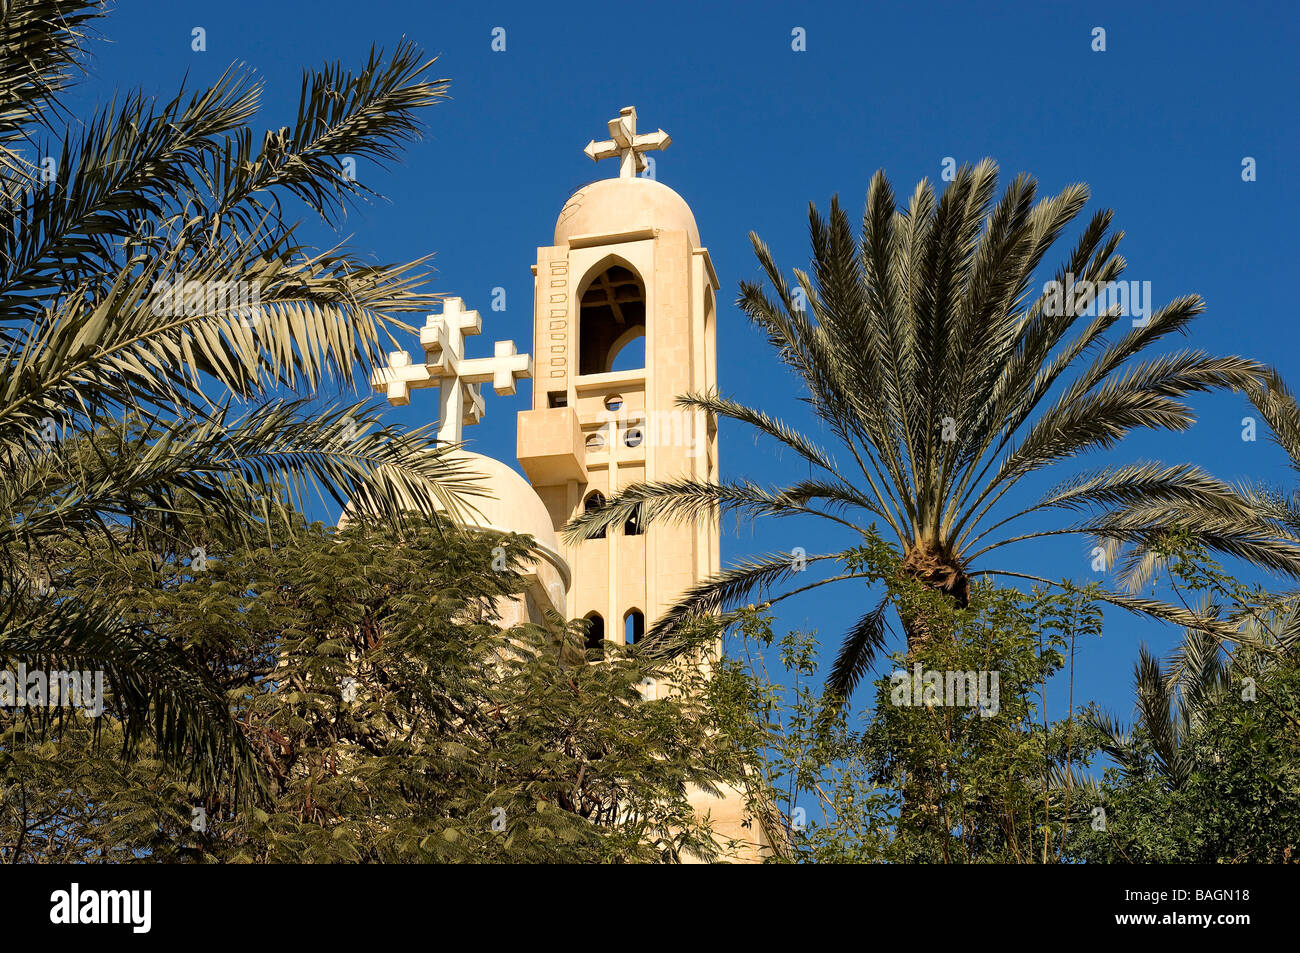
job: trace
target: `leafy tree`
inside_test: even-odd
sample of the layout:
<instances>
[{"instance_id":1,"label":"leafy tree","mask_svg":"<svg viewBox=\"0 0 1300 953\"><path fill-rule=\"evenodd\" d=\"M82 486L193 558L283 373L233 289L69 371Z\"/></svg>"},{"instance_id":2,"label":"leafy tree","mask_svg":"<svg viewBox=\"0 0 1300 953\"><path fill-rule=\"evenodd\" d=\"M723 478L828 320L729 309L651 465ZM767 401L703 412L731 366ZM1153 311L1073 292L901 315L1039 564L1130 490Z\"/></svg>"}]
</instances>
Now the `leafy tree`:
<instances>
[{"instance_id":1,"label":"leafy tree","mask_svg":"<svg viewBox=\"0 0 1300 953\"><path fill-rule=\"evenodd\" d=\"M1205 619L1222 615L1238 630L1232 644L1220 638L1218 627L1192 626L1166 665L1142 646L1134 674L1135 722L1130 728L1096 709L1089 710L1083 724L1093 744L1116 761L1100 783L1085 785L1084 800L1103 823L1077 827L1071 850L1083 859L1100 862L1163 863L1284 862L1300 859L1300 666L1296 656L1297 607L1234 581L1184 535L1182 548L1166 542L1162 559L1169 563L1174 589L1189 588L1203 596L1197 612Z\"/></svg>"},{"instance_id":2,"label":"leafy tree","mask_svg":"<svg viewBox=\"0 0 1300 953\"><path fill-rule=\"evenodd\" d=\"M1065 860L1068 830L1083 816L1070 776L1076 766L1087 766L1092 754L1072 716L1050 724L1043 713L1048 682L1062 667L1075 640L1100 634L1100 616L1089 592L1037 591L1031 596L982 584L973 585L968 606L960 610L938 594L904 581L892 597L913 600L912 610L941 636L908 654L895 656L896 671L874 682L874 709L864 713L865 726L855 730L848 706L827 709L814 685L816 640L812 634L790 633L778 645L792 685L775 685L757 657L729 663L713 688L726 727L752 757L756 810L766 803L779 813L788 848L777 860L799 862L853 862L1032 863ZM999 673L994 693L965 703L945 690L934 696L911 693L916 665L924 673ZM756 646L773 643L769 615L746 611L739 630Z\"/></svg>"},{"instance_id":3,"label":"leafy tree","mask_svg":"<svg viewBox=\"0 0 1300 953\"><path fill-rule=\"evenodd\" d=\"M647 862L716 857L721 847L691 808L687 791L741 778L739 758L703 704L700 676L687 675L673 698L642 702L639 683L665 674L664 664L639 660L610 645L604 662L588 661L579 624L499 626L499 599L521 591L531 543L520 537L487 538L454 532L446 525L416 523L389 542L391 533L357 525L336 533L318 526L278 527L273 542L219 551L201 572L176 559L137 551L118 559L106 550L84 558L76 570L77 586L124 591L123 612L198 661L222 689L266 783L258 790L217 783L158 756L147 738L131 758L122 758L123 726L115 698L98 722L71 711L57 741L35 715L0 714L0 856L4 861L305 862Z\"/></svg>"},{"instance_id":4,"label":"leafy tree","mask_svg":"<svg viewBox=\"0 0 1300 953\"><path fill-rule=\"evenodd\" d=\"M380 424L372 401L313 406L294 392L333 383L362 386L399 320L385 316L427 309L431 296L420 292L421 262L373 266L345 249L312 250L299 238L295 204L330 223L372 191L340 167L343 155L385 163L418 134L417 112L445 97L446 81L429 78L430 63L405 42L388 58L375 50L357 73L335 64L305 75L294 125L256 136L249 124L260 108L261 82L234 68L212 85L159 103L132 92L85 120L69 121L62 99L82 71L89 32L103 6L77 0L4 0L0 16L0 467L0 655L38 660L56 656L76 666L112 671L128 733L137 739L149 726L161 755L189 754L213 777L248 761L219 689L181 653L163 650L144 632L124 624L100 593L63 583L67 559L88 547L119 546L127 556L144 540L163 539L187 554L200 543L183 535L188 516L203 512L222 518L221 535L256 536L280 501L257 490L264 479L281 483L297 501L315 489L397 522L404 500L424 511L456 507L467 480L427 430L407 434Z\"/></svg>"},{"instance_id":5,"label":"leafy tree","mask_svg":"<svg viewBox=\"0 0 1300 953\"><path fill-rule=\"evenodd\" d=\"M1054 276L1056 287L1034 285L1043 258L1086 204L1088 189L1077 184L1038 202L1035 180L1018 175L995 202L997 167L988 160L960 169L939 197L924 179L901 210L882 171L871 180L860 237L836 198L827 217L810 207L812 268L788 280L757 235L750 236L770 288L744 281L737 303L793 372L818 421L834 439L834 452L766 413L713 393L685 395L679 404L746 424L792 450L811 469L807 479L773 488L746 481L675 480L631 487L569 525L568 538L589 537L628 518L638 507L646 521L712 519L721 510L749 517L806 515L865 539L877 521L898 541L906 574L962 607L968 604L976 573L1052 585L1046 577L1016 572L990 561L1004 546L1053 536L1078 535L1143 550L1173 508L1192 503L1221 517L1203 530L1207 544L1272 568L1300 572L1300 548L1230 521L1252 510L1230 487L1195 466L1144 462L1073 473L1036 500L1016 499L1022 480L1089 451L1110 448L1136 428L1186 430L1195 420L1182 396L1216 388L1254 386L1263 368L1252 360L1189 349L1151 356L1152 347L1186 328L1204 308L1198 296L1178 297L1143 321L1123 322L1119 303L1088 293L1120 278L1125 266L1109 209L1094 213ZM695 588L651 627L648 640L664 639L692 613L734 608L786 581L797 585L762 601L766 605L828 583L869 580L850 547L795 560L780 552L741 562ZM845 636L826 683L834 695L848 697L886 641L884 598L870 606ZM1103 596L1122 605L1186 622L1182 610L1117 592ZM1028 516L1075 512L1086 516L1033 529L1016 527ZM909 647L920 648L928 636L920 618L901 618ZM830 568L829 575L804 584L793 575L807 567Z\"/></svg>"},{"instance_id":6,"label":"leafy tree","mask_svg":"<svg viewBox=\"0 0 1300 953\"><path fill-rule=\"evenodd\" d=\"M1168 673L1147 658L1140 663L1136 683L1138 722L1125 730L1098 713L1098 745L1119 760L1097 786L1080 790L1080 802L1102 820L1101 825L1076 825L1071 832L1070 853L1084 861L1110 863L1294 863L1300 854L1300 750L1294 720L1300 713L1300 669L1292 658L1259 680L1276 704L1242 690L1241 684L1215 692L1210 702L1195 706L1194 715L1179 701L1162 713L1156 706L1157 684L1167 681ZM1177 746L1170 750L1171 733Z\"/></svg>"}]
</instances>

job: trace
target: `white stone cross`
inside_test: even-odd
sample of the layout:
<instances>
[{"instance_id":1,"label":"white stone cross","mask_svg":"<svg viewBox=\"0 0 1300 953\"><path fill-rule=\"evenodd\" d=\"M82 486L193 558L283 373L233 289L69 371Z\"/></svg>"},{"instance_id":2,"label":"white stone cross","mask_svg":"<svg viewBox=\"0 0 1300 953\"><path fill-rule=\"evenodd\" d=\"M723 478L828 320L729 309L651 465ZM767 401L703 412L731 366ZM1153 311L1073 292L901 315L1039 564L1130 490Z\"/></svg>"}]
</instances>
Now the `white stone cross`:
<instances>
[{"instance_id":1,"label":"white stone cross","mask_svg":"<svg viewBox=\"0 0 1300 953\"><path fill-rule=\"evenodd\" d=\"M661 129L654 133L636 134L636 109L632 106L621 109L619 117L608 122L611 139L599 143L592 139L583 151L595 161L616 156L620 158L620 177L634 177L645 170L647 164L642 152L666 149L671 143L671 138Z\"/></svg>"},{"instance_id":2,"label":"white stone cross","mask_svg":"<svg viewBox=\"0 0 1300 953\"><path fill-rule=\"evenodd\" d=\"M439 442L461 442L464 426L480 423L485 409L480 385L490 380L499 395L515 394L515 381L532 377L531 355L517 353L513 340L496 342L492 358L467 359L464 355L465 337L481 333L481 318L477 311L466 311L461 298L449 298L444 301L442 315L429 315L419 336L426 356L425 364L413 364L408 351L390 352L388 366L373 373L371 383L376 391L385 392L389 402L396 406L409 404L411 389L434 387L439 388L439 422L437 434Z\"/></svg>"}]
</instances>

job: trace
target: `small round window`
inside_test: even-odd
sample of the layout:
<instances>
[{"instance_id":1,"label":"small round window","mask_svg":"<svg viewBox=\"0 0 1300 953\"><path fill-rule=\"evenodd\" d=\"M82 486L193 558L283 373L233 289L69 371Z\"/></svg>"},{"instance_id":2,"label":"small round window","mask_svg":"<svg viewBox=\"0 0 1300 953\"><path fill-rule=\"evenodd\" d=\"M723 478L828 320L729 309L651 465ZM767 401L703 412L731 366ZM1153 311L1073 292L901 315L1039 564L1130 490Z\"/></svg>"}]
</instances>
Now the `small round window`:
<instances>
[{"instance_id":1,"label":"small round window","mask_svg":"<svg viewBox=\"0 0 1300 953\"><path fill-rule=\"evenodd\" d=\"M630 448L635 448L641 445L643 439L643 435L640 427L632 427L626 431L624 439L625 445Z\"/></svg>"},{"instance_id":2,"label":"small round window","mask_svg":"<svg viewBox=\"0 0 1300 953\"><path fill-rule=\"evenodd\" d=\"M595 451L603 449L605 445L605 438L602 432L596 432L591 434L586 438L585 445L588 450Z\"/></svg>"},{"instance_id":3,"label":"small round window","mask_svg":"<svg viewBox=\"0 0 1300 953\"><path fill-rule=\"evenodd\" d=\"M623 405L623 399L620 395L614 394L606 397L604 401L604 405L607 410L613 411L617 411L621 409Z\"/></svg>"}]
</instances>

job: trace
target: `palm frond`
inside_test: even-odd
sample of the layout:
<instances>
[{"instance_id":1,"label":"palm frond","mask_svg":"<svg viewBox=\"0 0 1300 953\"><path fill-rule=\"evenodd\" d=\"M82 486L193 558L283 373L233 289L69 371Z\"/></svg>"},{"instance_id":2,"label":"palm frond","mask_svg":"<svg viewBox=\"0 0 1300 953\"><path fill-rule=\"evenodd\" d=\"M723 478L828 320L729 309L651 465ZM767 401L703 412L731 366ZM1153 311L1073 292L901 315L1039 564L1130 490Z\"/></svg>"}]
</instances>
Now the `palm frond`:
<instances>
[{"instance_id":1,"label":"palm frond","mask_svg":"<svg viewBox=\"0 0 1300 953\"><path fill-rule=\"evenodd\" d=\"M886 598L856 622L845 636L826 682L826 692L830 697L846 702L863 678L870 670L880 652L884 649L889 633L887 614L891 602Z\"/></svg>"},{"instance_id":2,"label":"palm frond","mask_svg":"<svg viewBox=\"0 0 1300 953\"><path fill-rule=\"evenodd\" d=\"M817 515L864 534L865 529L824 509L819 510L807 504L824 498L833 504L856 503L857 499L846 499L836 484L819 486L806 482L791 488L765 488L745 481L709 482L686 478L631 485L598 507L589 509L571 519L562 531L562 537L570 542L594 538L638 515L647 524L654 522L693 524L718 519L722 513L737 512L747 517Z\"/></svg>"},{"instance_id":3,"label":"palm frond","mask_svg":"<svg viewBox=\"0 0 1300 953\"><path fill-rule=\"evenodd\" d=\"M12 184L29 175L33 168L13 147L15 143L31 138L31 126L49 128L49 113L61 105L61 97L80 70L80 61L91 22L103 14L102 5L85 0L0 0L0 185L0 197L9 198Z\"/></svg>"},{"instance_id":4,"label":"palm frond","mask_svg":"<svg viewBox=\"0 0 1300 953\"><path fill-rule=\"evenodd\" d=\"M1251 401L1270 426L1274 439L1289 457L1293 469L1300 473L1300 405L1275 370L1270 369L1263 374L1260 383L1246 389ZM1300 523L1295 525L1300 529Z\"/></svg>"},{"instance_id":5,"label":"palm frond","mask_svg":"<svg viewBox=\"0 0 1300 953\"><path fill-rule=\"evenodd\" d=\"M698 616L706 616L739 606L756 592L806 571L809 566L829 560L845 561L850 555L846 552L794 557L789 553L771 553L745 560L706 579L686 591L651 627L642 643L650 657L667 657L681 652L687 645L678 638L685 623ZM867 573L848 573L818 580L762 601L767 606L805 591L848 578L867 579Z\"/></svg>"},{"instance_id":6,"label":"palm frond","mask_svg":"<svg viewBox=\"0 0 1300 953\"><path fill-rule=\"evenodd\" d=\"M220 685L177 646L160 643L147 632L119 618L110 606L50 598L37 612L20 613L12 599L0 623L0 657L23 659L28 666L64 670L102 672L109 699L106 714L124 724L127 744L136 743L147 730L161 753L179 763L188 763L196 778L210 785L232 779L242 800L266 782Z\"/></svg>"}]
</instances>

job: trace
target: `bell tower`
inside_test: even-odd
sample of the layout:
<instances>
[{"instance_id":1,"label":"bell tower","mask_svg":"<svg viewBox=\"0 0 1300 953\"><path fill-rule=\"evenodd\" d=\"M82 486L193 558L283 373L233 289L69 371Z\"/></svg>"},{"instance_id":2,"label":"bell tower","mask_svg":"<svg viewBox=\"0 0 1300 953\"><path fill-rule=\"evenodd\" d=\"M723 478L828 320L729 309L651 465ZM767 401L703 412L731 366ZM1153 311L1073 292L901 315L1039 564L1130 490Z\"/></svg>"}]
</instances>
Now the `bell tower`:
<instances>
[{"instance_id":1,"label":"bell tower","mask_svg":"<svg viewBox=\"0 0 1300 953\"><path fill-rule=\"evenodd\" d=\"M558 529L586 507L596 506L631 484L680 478L715 479L718 473L716 432L704 412L676 407L677 396L716 387L716 294L720 286L689 206L675 191L642 174L651 168L644 152L666 148L672 140L663 132L637 134L635 108L627 107L609 125L609 140L589 143L585 151L592 159L619 158L619 175L579 188L562 207L551 246L539 248L533 272L535 293L533 409L518 414L518 460ZM686 591L720 568L719 527L715 521L695 527L669 524L643 525L635 517L598 538L560 546L573 573L564 602L568 619L591 619L591 646L633 641ZM651 698L663 688L647 687Z\"/></svg>"}]
</instances>

